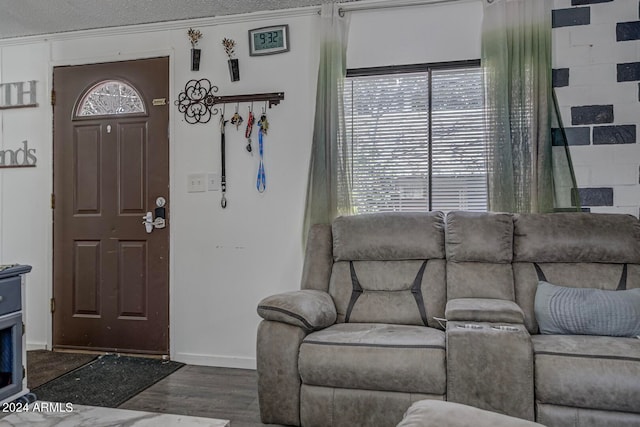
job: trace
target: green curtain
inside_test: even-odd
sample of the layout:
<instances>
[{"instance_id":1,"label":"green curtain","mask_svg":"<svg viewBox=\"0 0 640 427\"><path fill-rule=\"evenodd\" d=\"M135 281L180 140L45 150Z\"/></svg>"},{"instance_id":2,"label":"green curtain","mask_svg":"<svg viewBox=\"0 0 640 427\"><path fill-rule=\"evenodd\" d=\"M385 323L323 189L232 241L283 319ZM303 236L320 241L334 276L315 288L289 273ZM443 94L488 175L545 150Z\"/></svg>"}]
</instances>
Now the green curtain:
<instances>
[{"instance_id":1,"label":"green curtain","mask_svg":"<svg viewBox=\"0 0 640 427\"><path fill-rule=\"evenodd\" d=\"M548 212L571 206L571 190L576 187L571 162L570 153L566 146L566 138L555 138L557 146L552 142L552 127L559 127L553 102L551 48L551 9L549 0L483 0L484 10L482 29L482 63L485 79L487 114L489 183L488 181L489 210L507 212Z\"/></svg>"},{"instance_id":2,"label":"green curtain","mask_svg":"<svg viewBox=\"0 0 640 427\"><path fill-rule=\"evenodd\" d=\"M339 5L332 3L325 3L321 9L320 60L318 73L315 118L309 171L303 234L305 238L311 224L330 223L336 216L352 214L350 194L351 181L346 162L349 157L347 152L348 146L345 142L342 90L346 73L346 54L348 30L348 17L340 16Z\"/></svg>"}]
</instances>

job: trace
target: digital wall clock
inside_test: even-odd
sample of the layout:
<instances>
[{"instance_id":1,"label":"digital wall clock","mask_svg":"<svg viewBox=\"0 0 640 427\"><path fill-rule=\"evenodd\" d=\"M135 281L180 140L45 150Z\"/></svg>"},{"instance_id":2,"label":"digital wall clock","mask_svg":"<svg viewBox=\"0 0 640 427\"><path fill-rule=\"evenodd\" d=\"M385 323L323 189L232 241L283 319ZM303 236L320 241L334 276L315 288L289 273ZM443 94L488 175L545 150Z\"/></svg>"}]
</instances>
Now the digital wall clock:
<instances>
[{"instance_id":1,"label":"digital wall clock","mask_svg":"<svg viewBox=\"0 0 640 427\"><path fill-rule=\"evenodd\" d=\"M249 36L250 56L255 56L275 54L289 51L289 36L288 25L280 25L276 26L265 27L249 30Z\"/></svg>"}]
</instances>

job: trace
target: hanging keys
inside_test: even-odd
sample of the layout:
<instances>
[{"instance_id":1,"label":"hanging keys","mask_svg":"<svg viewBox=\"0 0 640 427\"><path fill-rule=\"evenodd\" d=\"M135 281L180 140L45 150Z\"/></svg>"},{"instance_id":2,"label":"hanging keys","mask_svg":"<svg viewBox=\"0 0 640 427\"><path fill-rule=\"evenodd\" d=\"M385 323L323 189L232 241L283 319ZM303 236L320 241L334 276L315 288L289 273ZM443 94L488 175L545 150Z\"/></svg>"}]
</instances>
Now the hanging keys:
<instances>
[{"instance_id":1,"label":"hanging keys","mask_svg":"<svg viewBox=\"0 0 640 427\"><path fill-rule=\"evenodd\" d=\"M230 120L230 122L231 124L236 126L236 130L238 130L240 126L243 122L243 118L239 115L238 110L239 106L237 103L236 106L235 113Z\"/></svg>"},{"instance_id":2,"label":"hanging keys","mask_svg":"<svg viewBox=\"0 0 640 427\"><path fill-rule=\"evenodd\" d=\"M261 129L262 133L266 135L267 134L269 125L266 114L266 106L262 108L262 114L259 121L258 120L258 125Z\"/></svg>"}]
</instances>

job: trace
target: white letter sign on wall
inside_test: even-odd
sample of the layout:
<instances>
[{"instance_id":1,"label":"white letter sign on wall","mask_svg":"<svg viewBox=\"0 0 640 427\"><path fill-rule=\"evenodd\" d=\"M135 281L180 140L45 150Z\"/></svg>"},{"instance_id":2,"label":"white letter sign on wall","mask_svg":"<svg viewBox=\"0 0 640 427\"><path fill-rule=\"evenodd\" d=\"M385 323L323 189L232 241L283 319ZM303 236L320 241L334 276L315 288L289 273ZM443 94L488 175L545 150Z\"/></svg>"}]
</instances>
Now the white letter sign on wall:
<instances>
[{"instance_id":1,"label":"white letter sign on wall","mask_svg":"<svg viewBox=\"0 0 640 427\"><path fill-rule=\"evenodd\" d=\"M36 80L31 81L4 83L0 83L0 110L5 109L17 108L36 107L38 106L36 99Z\"/></svg>"}]
</instances>

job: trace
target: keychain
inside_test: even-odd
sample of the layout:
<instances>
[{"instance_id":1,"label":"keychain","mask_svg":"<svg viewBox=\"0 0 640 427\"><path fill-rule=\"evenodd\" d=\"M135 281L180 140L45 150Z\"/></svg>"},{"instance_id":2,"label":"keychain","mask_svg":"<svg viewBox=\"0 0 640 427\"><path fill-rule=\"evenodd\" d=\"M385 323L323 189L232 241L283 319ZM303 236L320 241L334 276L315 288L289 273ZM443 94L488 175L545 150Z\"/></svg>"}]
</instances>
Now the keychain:
<instances>
[{"instance_id":1,"label":"keychain","mask_svg":"<svg viewBox=\"0 0 640 427\"><path fill-rule=\"evenodd\" d=\"M258 125L261 129L262 132L266 135L268 131L269 124L267 120L266 113L266 108L262 108L262 114L260 120L258 121Z\"/></svg>"},{"instance_id":2,"label":"keychain","mask_svg":"<svg viewBox=\"0 0 640 427\"><path fill-rule=\"evenodd\" d=\"M250 153L252 152L251 140L251 136L254 122L254 116L252 112L253 104L252 105L249 109L249 114L247 122L247 125L245 133L245 137L247 140L246 150Z\"/></svg>"},{"instance_id":3,"label":"keychain","mask_svg":"<svg viewBox=\"0 0 640 427\"><path fill-rule=\"evenodd\" d=\"M231 124L236 126L236 130L238 130L240 126L243 122L243 118L239 115L238 110L239 107L237 103L236 106L235 113L232 117L230 121Z\"/></svg>"}]
</instances>

